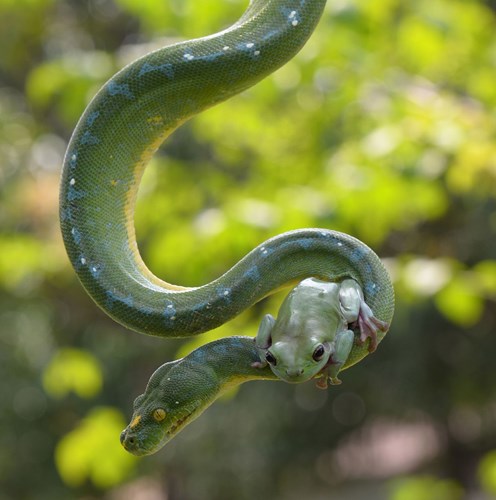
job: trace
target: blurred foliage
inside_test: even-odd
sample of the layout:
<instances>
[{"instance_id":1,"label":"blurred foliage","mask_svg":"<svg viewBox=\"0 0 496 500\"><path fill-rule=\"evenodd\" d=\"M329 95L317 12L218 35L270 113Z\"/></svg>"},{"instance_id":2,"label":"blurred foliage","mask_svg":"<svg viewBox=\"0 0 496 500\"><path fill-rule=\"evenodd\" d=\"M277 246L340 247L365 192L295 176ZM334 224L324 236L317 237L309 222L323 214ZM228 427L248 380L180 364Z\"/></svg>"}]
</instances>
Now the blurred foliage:
<instances>
[{"instance_id":1,"label":"blurred foliage","mask_svg":"<svg viewBox=\"0 0 496 500\"><path fill-rule=\"evenodd\" d=\"M98 487L106 489L119 483L128 476L137 460L136 458L126 452L115 438L126 424L120 412L110 408L95 408L83 420L79 426L64 437L57 446L55 453L55 460L62 478L71 487L81 486L88 477Z\"/></svg>"},{"instance_id":2,"label":"blurred foliage","mask_svg":"<svg viewBox=\"0 0 496 500\"><path fill-rule=\"evenodd\" d=\"M188 342L162 341L125 331L109 319L87 298L68 263L58 229L58 181L65 148L76 121L99 86L119 68L149 50L177 40L205 35L226 27L242 13L246 0L91 0L84 2L53 0L0 0L0 414L0 500L23 498L92 498L247 499L256 496L285 499L488 499L496 496L496 364L496 201L496 4L481 0L330 0L321 23L306 47L293 61L252 89L188 122L169 139L145 173L136 212L137 234L145 260L156 274L181 285L198 285L215 278L261 241L282 231L305 226L326 227L348 232L372 245L391 271L397 291L397 311L391 332L375 354L343 375L343 385L324 393L310 384L252 383L214 406L158 454L140 461L123 453L118 435L131 413L131 404L158 365L220 335L255 334L261 315L276 311L282 295L276 294L221 328Z\"/></svg>"},{"instance_id":3,"label":"blurred foliage","mask_svg":"<svg viewBox=\"0 0 496 500\"><path fill-rule=\"evenodd\" d=\"M453 480L441 480L430 477L418 477L418 478L399 481L391 498L393 500L460 500L463 498L463 491Z\"/></svg>"},{"instance_id":4,"label":"blurred foliage","mask_svg":"<svg viewBox=\"0 0 496 500\"><path fill-rule=\"evenodd\" d=\"M496 451L490 451L481 461L479 467L479 474L481 482L483 483L484 489L493 495L496 495Z\"/></svg>"},{"instance_id":5,"label":"blurred foliage","mask_svg":"<svg viewBox=\"0 0 496 500\"><path fill-rule=\"evenodd\" d=\"M101 369L97 360L88 351L75 349L65 348L57 351L54 357L45 368L43 375L43 385L46 392L50 395L59 398L65 396L68 392L73 391L79 396L85 398L90 398L95 396L100 392L102 384L102 378Z\"/></svg>"}]
</instances>

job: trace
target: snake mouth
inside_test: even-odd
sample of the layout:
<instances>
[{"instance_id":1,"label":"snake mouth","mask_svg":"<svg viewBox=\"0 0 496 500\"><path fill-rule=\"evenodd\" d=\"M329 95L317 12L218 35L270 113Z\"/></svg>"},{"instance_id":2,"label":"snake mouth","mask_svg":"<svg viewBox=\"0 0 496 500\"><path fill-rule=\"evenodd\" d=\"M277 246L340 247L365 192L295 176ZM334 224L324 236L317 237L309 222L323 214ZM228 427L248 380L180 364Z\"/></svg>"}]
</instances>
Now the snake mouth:
<instances>
[{"instance_id":1,"label":"snake mouth","mask_svg":"<svg viewBox=\"0 0 496 500\"><path fill-rule=\"evenodd\" d=\"M139 429L134 429L129 426L124 429L120 437L121 443L125 450L134 455L139 456L149 455L155 453L176 435L185 426L200 414L197 410L201 407L197 405L192 408L184 408L176 415L170 415L167 425L161 425L155 422L150 426L143 426Z\"/></svg>"},{"instance_id":2,"label":"snake mouth","mask_svg":"<svg viewBox=\"0 0 496 500\"><path fill-rule=\"evenodd\" d=\"M189 407L183 408L181 413L176 416L172 416L169 426L165 433L166 435L166 439L168 440L175 436L179 432L188 424L195 419L202 413L205 408L202 408L202 405L197 403L193 402L193 404L190 403Z\"/></svg>"},{"instance_id":3,"label":"snake mouth","mask_svg":"<svg viewBox=\"0 0 496 500\"><path fill-rule=\"evenodd\" d=\"M166 433L167 438L169 438L173 436L183 428L191 419L196 410L192 410L192 411L172 421L170 426Z\"/></svg>"}]
</instances>

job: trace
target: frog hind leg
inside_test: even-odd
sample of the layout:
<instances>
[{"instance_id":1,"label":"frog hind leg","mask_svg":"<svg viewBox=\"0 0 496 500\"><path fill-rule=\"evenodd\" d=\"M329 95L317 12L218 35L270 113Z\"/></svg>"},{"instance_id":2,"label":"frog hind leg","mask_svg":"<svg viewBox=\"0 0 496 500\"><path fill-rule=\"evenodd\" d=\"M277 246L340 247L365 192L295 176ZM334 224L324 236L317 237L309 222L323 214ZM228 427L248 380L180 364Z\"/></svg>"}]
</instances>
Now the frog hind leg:
<instances>
[{"instance_id":1,"label":"frog hind leg","mask_svg":"<svg viewBox=\"0 0 496 500\"><path fill-rule=\"evenodd\" d=\"M378 342L378 332L387 332L389 324L375 317L372 310L365 301L361 286L354 279L346 279L340 285L339 297L342 314L348 324L358 328L360 332L359 343L364 344L368 338L369 340L368 350L370 353L376 350Z\"/></svg>"},{"instance_id":2,"label":"frog hind leg","mask_svg":"<svg viewBox=\"0 0 496 500\"><path fill-rule=\"evenodd\" d=\"M360 332L360 343L363 344L369 337L369 342L368 351L371 353L376 350L378 342L378 332L388 332L389 324L375 317L371 309L364 300L362 300L360 306L358 318L358 325Z\"/></svg>"}]
</instances>

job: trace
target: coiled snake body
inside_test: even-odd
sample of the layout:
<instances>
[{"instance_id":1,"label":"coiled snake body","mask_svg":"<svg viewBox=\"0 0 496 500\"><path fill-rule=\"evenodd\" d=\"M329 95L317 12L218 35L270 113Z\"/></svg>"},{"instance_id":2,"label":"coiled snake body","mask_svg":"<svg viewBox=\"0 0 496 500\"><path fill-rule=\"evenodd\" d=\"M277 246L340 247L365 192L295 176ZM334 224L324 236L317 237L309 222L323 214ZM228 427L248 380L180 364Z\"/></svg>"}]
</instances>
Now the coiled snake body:
<instances>
[{"instance_id":1,"label":"coiled snake body","mask_svg":"<svg viewBox=\"0 0 496 500\"><path fill-rule=\"evenodd\" d=\"M292 58L304 44L314 29L323 11L325 0L252 0L243 17L231 27L215 35L175 44L148 54L121 70L103 86L83 114L75 130L67 150L61 182L60 211L62 233L68 254L82 284L99 306L118 322L135 331L162 337L180 337L194 335L219 326L283 285L311 276L334 281L351 278L360 283L367 301L377 317L389 324L392 317L394 304L392 285L379 259L367 246L351 236L324 229L305 229L282 234L261 244L218 279L197 288L186 288L169 284L156 277L147 269L138 252L133 221L135 199L141 176L146 164L165 138L188 118L250 87ZM258 357L253 341L247 337L225 338L196 351L188 359L167 363L154 374L145 394L136 400L133 420L120 439L128 450L136 454L146 454L155 451L209 405L227 386L255 378L275 378L269 369L251 367ZM367 348L356 344L344 367L351 366L367 354Z\"/></svg>"}]
</instances>

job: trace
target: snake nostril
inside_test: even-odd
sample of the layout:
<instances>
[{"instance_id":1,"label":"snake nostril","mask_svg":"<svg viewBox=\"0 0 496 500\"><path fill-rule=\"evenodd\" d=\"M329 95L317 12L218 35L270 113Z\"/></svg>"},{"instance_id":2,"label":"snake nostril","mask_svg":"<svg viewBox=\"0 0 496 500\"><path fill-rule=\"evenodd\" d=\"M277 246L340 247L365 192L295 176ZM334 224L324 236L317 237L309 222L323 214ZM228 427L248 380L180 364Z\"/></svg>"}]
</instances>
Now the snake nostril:
<instances>
[{"instance_id":1,"label":"snake nostril","mask_svg":"<svg viewBox=\"0 0 496 500\"><path fill-rule=\"evenodd\" d=\"M128 449L128 447L133 447L136 445L137 441L135 436L131 435L129 435L128 430L129 429L126 429L120 433L120 441L122 445L123 445L125 449Z\"/></svg>"}]
</instances>

